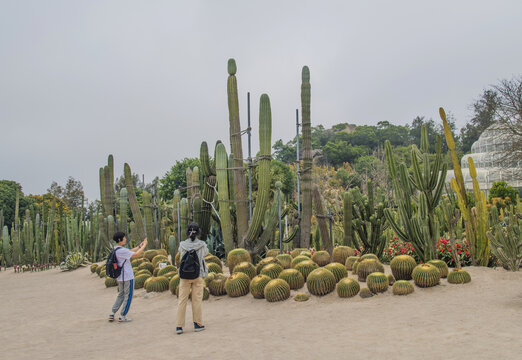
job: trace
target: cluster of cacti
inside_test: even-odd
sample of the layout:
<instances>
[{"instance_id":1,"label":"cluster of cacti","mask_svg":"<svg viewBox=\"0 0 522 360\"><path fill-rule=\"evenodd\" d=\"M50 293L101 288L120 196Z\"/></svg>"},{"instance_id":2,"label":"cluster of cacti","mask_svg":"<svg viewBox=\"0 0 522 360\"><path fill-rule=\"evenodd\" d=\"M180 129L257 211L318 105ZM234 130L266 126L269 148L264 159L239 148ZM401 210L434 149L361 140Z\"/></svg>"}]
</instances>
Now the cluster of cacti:
<instances>
[{"instance_id":1,"label":"cluster of cacti","mask_svg":"<svg viewBox=\"0 0 522 360\"><path fill-rule=\"evenodd\" d=\"M292 267L292 259L291 255L287 254L277 254L275 258L283 268L284 269L288 269Z\"/></svg>"},{"instance_id":2,"label":"cluster of cacti","mask_svg":"<svg viewBox=\"0 0 522 360\"><path fill-rule=\"evenodd\" d=\"M414 287L409 281L403 280L398 280L393 284L392 289L394 295L406 295L410 294L414 292Z\"/></svg>"},{"instance_id":3,"label":"cluster of cacti","mask_svg":"<svg viewBox=\"0 0 522 360\"><path fill-rule=\"evenodd\" d=\"M342 298L349 298L354 296L358 294L360 290L360 286L358 282L353 279L345 277L338 282L336 287L338 296Z\"/></svg>"},{"instance_id":4,"label":"cluster of cacti","mask_svg":"<svg viewBox=\"0 0 522 360\"><path fill-rule=\"evenodd\" d=\"M145 281L151 277L151 275L150 273L146 274L142 273L143 274L136 274L134 281L134 288L137 289L143 288L144 286Z\"/></svg>"},{"instance_id":5,"label":"cluster of cacti","mask_svg":"<svg viewBox=\"0 0 522 360\"><path fill-rule=\"evenodd\" d=\"M158 270L157 276L163 276L166 274L173 272L176 274L177 273L177 269L175 266L171 265L168 265Z\"/></svg>"},{"instance_id":6,"label":"cluster of cacti","mask_svg":"<svg viewBox=\"0 0 522 360\"><path fill-rule=\"evenodd\" d=\"M366 281L368 287L372 292L377 294L378 293L386 292L387 291L389 286L389 282L387 277L384 273L380 272L374 272L367 276Z\"/></svg>"},{"instance_id":7,"label":"cluster of cacti","mask_svg":"<svg viewBox=\"0 0 522 360\"><path fill-rule=\"evenodd\" d=\"M422 264L416 266L412 272L412 277L416 285L420 287L431 287L439 284L440 278L440 272L437 267L429 264Z\"/></svg>"},{"instance_id":8,"label":"cluster of cacti","mask_svg":"<svg viewBox=\"0 0 522 360\"><path fill-rule=\"evenodd\" d=\"M308 251L308 249L304 248L294 248L290 253L290 254L292 257L293 258L297 257L297 256L301 255L301 252L306 251Z\"/></svg>"},{"instance_id":9,"label":"cluster of cacti","mask_svg":"<svg viewBox=\"0 0 522 360\"><path fill-rule=\"evenodd\" d=\"M280 250L278 249L271 249L266 252L265 257L275 257L279 255L280 254Z\"/></svg>"},{"instance_id":10,"label":"cluster of cacti","mask_svg":"<svg viewBox=\"0 0 522 360\"><path fill-rule=\"evenodd\" d=\"M68 271L76 269L82 266L87 266L89 262L88 261L88 253L72 252L67 255L65 259L60 265L60 269L63 271Z\"/></svg>"},{"instance_id":11,"label":"cluster of cacti","mask_svg":"<svg viewBox=\"0 0 522 360\"><path fill-rule=\"evenodd\" d=\"M309 274L313 271L318 268L317 264L311 260L307 260L300 262L293 267L300 272L303 276L305 280L306 281Z\"/></svg>"},{"instance_id":12,"label":"cluster of cacti","mask_svg":"<svg viewBox=\"0 0 522 360\"><path fill-rule=\"evenodd\" d=\"M292 290L296 290L302 288L304 285L305 280L303 276L298 270L294 269L284 269L279 275L279 277L287 282Z\"/></svg>"},{"instance_id":13,"label":"cluster of cacti","mask_svg":"<svg viewBox=\"0 0 522 360\"><path fill-rule=\"evenodd\" d=\"M338 246L333 249L332 257L334 262L345 264L347 259L355 255L355 250L352 248L348 246Z\"/></svg>"},{"instance_id":14,"label":"cluster of cacti","mask_svg":"<svg viewBox=\"0 0 522 360\"><path fill-rule=\"evenodd\" d=\"M377 260L373 259L365 259L367 260L363 260L358 264L357 269L358 280L361 282L365 282L368 275L369 275L374 272L379 272L384 273L384 268L382 264Z\"/></svg>"},{"instance_id":15,"label":"cluster of cacti","mask_svg":"<svg viewBox=\"0 0 522 360\"><path fill-rule=\"evenodd\" d=\"M356 256L350 256L346 259L345 263L345 266L348 271L352 271L353 270L353 266L357 260L359 258Z\"/></svg>"},{"instance_id":16,"label":"cluster of cacti","mask_svg":"<svg viewBox=\"0 0 522 360\"><path fill-rule=\"evenodd\" d=\"M335 277L336 281L337 282L343 278L348 276L348 272L346 268L343 264L335 262L328 264L324 267L324 268L332 272L332 273Z\"/></svg>"},{"instance_id":17,"label":"cluster of cacti","mask_svg":"<svg viewBox=\"0 0 522 360\"><path fill-rule=\"evenodd\" d=\"M279 264L278 260L277 260L273 257L265 257L265 258L258 262L258 263L256 266L256 270L257 274L260 274L262 270L266 265L275 263L278 264Z\"/></svg>"},{"instance_id":18,"label":"cluster of cacti","mask_svg":"<svg viewBox=\"0 0 522 360\"><path fill-rule=\"evenodd\" d=\"M266 285L267 284L272 280L271 278L265 275L258 275L254 277L253 277L250 283L250 291L254 298L260 299L264 298L264 289Z\"/></svg>"},{"instance_id":19,"label":"cluster of cacti","mask_svg":"<svg viewBox=\"0 0 522 360\"><path fill-rule=\"evenodd\" d=\"M319 231L322 244L328 256L330 262L332 251L332 241L331 241L326 218L327 218L326 212L323 205L323 199L320 192L317 184L314 184L312 190L312 198L314 205L316 214L315 215L317 222L317 228Z\"/></svg>"},{"instance_id":20,"label":"cluster of cacti","mask_svg":"<svg viewBox=\"0 0 522 360\"><path fill-rule=\"evenodd\" d=\"M225 289L227 294L231 297L239 297L248 294L250 287L250 278L246 274L239 272L232 274L225 282Z\"/></svg>"},{"instance_id":21,"label":"cluster of cacti","mask_svg":"<svg viewBox=\"0 0 522 360\"><path fill-rule=\"evenodd\" d=\"M225 286L227 279L223 274L215 274L214 279L208 284L208 288L209 288L211 294L215 296L221 296L227 294L227 292Z\"/></svg>"},{"instance_id":22,"label":"cluster of cacti","mask_svg":"<svg viewBox=\"0 0 522 360\"><path fill-rule=\"evenodd\" d=\"M176 275L170 279L169 284L169 289L172 294L177 294L177 290L179 286L180 280L180 279L179 275Z\"/></svg>"},{"instance_id":23,"label":"cluster of cacti","mask_svg":"<svg viewBox=\"0 0 522 360\"><path fill-rule=\"evenodd\" d=\"M330 254L326 251L317 251L312 255L311 260L318 264L320 266L324 266L330 263Z\"/></svg>"},{"instance_id":24,"label":"cluster of cacti","mask_svg":"<svg viewBox=\"0 0 522 360\"><path fill-rule=\"evenodd\" d=\"M217 264L221 269L222 267L222 263L220 259L216 256L210 254L206 256L205 257L204 259L208 266L208 263L213 263Z\"/></svg>"},{"instance_id":25,"label":"cluster of cacti","mask_svg":"<svg viewBox=\"0 0 522 360\"><path fill-rule=\"evenodd\" d=\"M233 273L237 272L241 272L246 274L250 279L252 279L257 275L256 268L252 263L246 261L240 263L234 267Z\"/></svg>"},{"instance_id":26,"label":"cluster of cacti","mask_svg":"<svg viewBox=\"0 0 522 360\"><path fill-rule=\"evenodd\" d=\"M283 269L279 264L275 263L271 263L266 265L261 269L260 274L262 275L266 275L273 279L277 278L279 275L283 270Z\"/></svg>"},{"instance_id":27,"label":"cluster of cacti","mask_svg":"<svg viewBox=\"0 0 522 360\"><path fill-rule=\"evenodd\" d=\"M426 263L434 266L439 270L441 279L442 278L446 278L448 275L449 270L447 265L444 261L440 260L431 260Z\"/></svg>"},{"instance_id":28,"label":"cluster of cacti","mask_svg":"<svg viewBox=\"0 0 522 360\"><path fill-rule=\"evenodd\" d=\"M498 258L504 268L514 271L518 271L522 264L522 218L513 212L505 211L503 217L504 227L498 220L498 213L495 205L491 207L491 215L494 221L492 228L487 234L490 241L491 249L492 253Z\"/></svg>"},{"instance_id":29,"label":"cluster of cacti","mask_svg":"<svg viewBox=\"0 0 522 360\"><path fill-rule=\"evenodd\" d=\"M147 280L146 279L145 288L147 292L161 292L165 291L169 289L169 281L166 277L162 276L157 276L159 277L152 277Z\"/></svg>"},{"instance_id":30,"label":"cluster of cacti","mask_svg":"<svg viewBox=\"0 0 522 360\"><path fill-rule=\"evenodd\" d=\"M145 258L151 262L155 256L159 255L157 251L157 250L152 249L150 250L146 250L143 254L144 258Z\"/></svg>"},{"instance_id":31,"label":"cluster of cacti","mask_svg":"<svg viewBox=\"0 0 522 360\"><path fill-rule=\"evenodd\" d=\"M227 265L231 273L233 272L235 266L240 263L246 261L251 263L251 259L250 255L247 250L246 250L242 248L237 248L228 252L227 259Z\"/></svg>"},{"instance_id":32,"label":"cluster of cacti","mask_svg":"<svg viewBox=\"0 0 522 360\"><path fill-rule=\"evenodd\" d=\"M166 263L170 263L167 256L163 255L164 254L160 254L158 255L157 255L152 259L152 263L154 267L157 267L159 263L165 262Z\"/></svg>"},{"instance_id":33,"label":"cluster of cacti","mask_svg":"<svg viewBox=\"0 0 522 360\"><path fill-rule=\"evenodd\" d=\"M329 271L323 268L317 268L310 273L306 278L306 282L308 290L312 295L316 295L320 296L325 295L333 291L336 285L336 281L334 275Z\"/></svg>"},{"instance_id":34,"label":"cluster of cacti","mask_svg":"<svg viewBox=\"0 0 522 360\"><path fill-rule=\"evenodd\" d=\"M150 262L142 262L142 263L138 265L138 270L142 270L145 269L149 271L151 273L153 273L155 269L154 265Z\"/></svg>"},{"instance_id":35,"label":"cluster of cacti","mask_svg":"<svg viewBox=\"0 0 522 360\"><path fill-rule=\"evenodd\" d=\"M207 262L208 272L211 273L221 273L223 272L221 266L213 262L209 262L208 264Z\"/></svg>"},{"instance_id":36,"label":"cluster of cacti","mask_svg":"<svg viewBox=\"0 0 522 360\"><path fill-rule=\"evenodd\" d=\"M95 273L98 267L98 264L94 263L92 265L91 263L90 269L91 273Z\"/></svg>"},{"instance_id":37,"label":"cluster of cacti","mask_svg":"<svg viewBox=\"0 0 522 360\"><path fill-rule=\"evenodd\" d=\"M308 257L304 255L298 255L292 259L291 266L292 268L296 268L294 267L301 262L310 260L310 257Z\"/></svg>"},{"instance_id":38,"label":"cluster of cacti","mask_svg":"<svg viewBox=\"0 0 522 360\"><path fill-rule=\"evenodd\" d=\"M450 272L449 273L447 279L448 283L455 284L463 284L471 282L471 278L470 274L466 271L461 269L455 269Z\"/></svg>"},{"instance_id":39,"label":"cluster of cacti","mask_svg":"<svg viewBox=\"0 0 522 360\"><path fill-rule=\"evenodd\" d=\"M301 302L309 300L310 296L308 294L304 293L297 293L294 298L295 301Z\"/></svg>"},{"instance_id":40,"label":"cluster of cacti","mask_svg":"<svg viewBox=\"0 0 522 360\"><path fill-rule=\"evenodd\" d=\"M413 270L417 265L417 264L414 258L408 255L398 255L393 258L390 263L390 267L393 275L397 280L411 280L411 274Z\"/></svg>"},{"instance_id":41,"label":"cluster of cacti","mask_svg":"<svg viewBox=\"0 0 522 360\"><path fill-rule=\"evenodd\" d=\"M290 286L286 281L282 279L276 278L269 281L264 288L264 296L268 302L273 302L282 301L288 299L290 296Z\"/></svg>"}]
</instances>

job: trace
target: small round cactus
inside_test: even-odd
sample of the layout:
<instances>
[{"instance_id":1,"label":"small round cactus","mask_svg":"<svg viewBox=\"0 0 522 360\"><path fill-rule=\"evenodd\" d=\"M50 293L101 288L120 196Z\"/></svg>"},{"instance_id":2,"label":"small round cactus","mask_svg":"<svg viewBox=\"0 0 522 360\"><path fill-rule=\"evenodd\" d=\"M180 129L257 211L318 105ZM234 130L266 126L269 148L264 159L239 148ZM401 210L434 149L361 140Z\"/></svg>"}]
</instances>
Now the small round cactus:
<instances>
[{"instance_id":1,"label":"small round cactus","mask_svg":"<svg viewBox=\"0 0 522 360\"><path fill-rule=\"evenodd\" d=\"M296 290L302 288L304 285L304 281L305 281L303 276L298 270L294 269L285 269L279 274L279 278L280 278L286 281L289 285L291 290Z\"/></svg>"},{"instance_id":2,"label":"small round cactus","mask_svg":"<svg viewBox=\"0 0 522 360\"><path fill-rule=\"evenodd\" d=\"M175 276L177 275L177 272L172 271L170 272L169 272L163 275L162 276L166 277L169 281Z\"/></svg>"},{"instance_id":3,"label":"small round cactus","mask_svg":"<svg viewBox=\"0 0 522 360\"><path fill-rule=\"evenodd\" d=\"M312 253L311 252L307 250L302 250L304 251L301 251L299 255L305 256L309 258L310 260L312 256Z\"/></svg>"},{"instance_id":4,"label":"small round cactus","mask_svg":"<svg viewBox=\"0 0 522 360\"><path fill-rule=\"evenodd\" d=\"M352 268L352 273L353 275L357 275L357 269L360 262L360 258L359 258L353 263Z\"/></svg>"},{"instance_id":5,"label":"small round cactus","mask_svg":"<svg viewBox=\"0 0 522 360\"><path fill-rule=\"evenodd\" d=\"M395 283L396 279L395 278L392 274L388 274L387 276L389 285L391 286Z\"/></svg>"},{"instance_id":6,"label":"small round cactus","mask_svg":"<svg viewBox=\"0 0 522 360\"><path fill-rule=\"evenodd\" d=\"M376 294L385 292L388 290L389 284L387 276L384 273L380 272L374 272L367 276L366 281L367 285L371 292Z\"/></svg>"},{"instance_id":7,"label":"small round cactus","mask_svg":"<svg viewBox=\"0 0 522 360\"><path fill-rule=\"evenodd\" d=\"M405 280L399 280L394 283L392 287L392 291L394 295L406 295L410 294L414 292L414 287L409 281Z\"/></svg>"},{"instance_id":8,"label":"small round cactus","mask_svg":"<svg viewBox=\"0 0 522 360\"><path fill-rule=\"evenodd\" d=\"M308 276L306 281L308 290L312 295L316 295L320 296L325 295L331 292L335 289L336 283L334 275L329 271L323 268L317 268L311 272Z\"/></svg>"},{"instance_id":9,"label":"small round cactus","mask_svg":"<svg viewBox=\"0 0 522 360\"><path fill-rule=\"evenodd\" d=\"M267 265L269 264L278 263L278 261L273 257L266 257L260 261L257 265L256 268L256 272L257 274L261 274L262 269Z\"/></svg>"},{"instance_id":10,"label":"small round cactus","mask_svg":"<svg viewBox=\"0 0 522 360\"><path fill-rule=\"evenodd\" d=\"M280 254L280 250L278 249L271 249L266 252L265 257L275 257Z\"/></svg>"},{"instance_id":11,"label":"small round cactus","mask_svg":"<svg viewBox=\"0 0 522 360\"><path fill-rule=\"evenodd\" d=\"M208 287L211 281L214 280L215 276L215 273L209 273L207 277L204 278L206 288L207 287Z\"/></svg>"},{"instance_id":12,"label":"small round cactus","mask_svg":"<svg viewBox=\"0 0 522 360\"><path fill-rule=\"evenodd\" d=\"M98 267L98 264L94 263L92 265L91 263L90 269L91 273L95 273Z\"/></svg>"},{"instance_id":13,"label":"small round cactus","mask_svg":"<svg viewBox=\"0 0 522 360\"><path fill-rule=\"evenodd\" d=\"M363 288L361 288L360 293L359 292L360 297L364 299L365 298L369 298L373 296L374 295L370 290L369 288L365 287Z\"/></svg>"},{"instance_id":14,"label":"small round cactus","mask_svg":"<svg viewBox=\"0 0 522 360\"><path fill-rule=\"evenodd\" d=\"M147 274L140 274L135 277L134 282L134 289L139 289L144 287L144 285L145 281L151 277L151 274L149 273Z\"/></svg>"},{"instance_id":15,"label":"small round cactus","mask_svg":"<svg viewBox=\"0 0 522 360\"><path fill-rule=\"evenodd\" d=\"M332 272L332 273L335 277L336 281L337 282L343 278L348 276L348 273L345 266L342 264L337 262L333 262L324 266L324 268Z\"/></svg>"},{"instance_id":16,"label":"small round cactus","mask_svg":"<svg viewBox=\"0 0 522 360\"><path fill-rule=\"evenodd\" d=\"M333 249L332 257L334 262L339 262L337 263L345 264L348 257L354 256L356 251L352 248L348 246L338 246Z\"/></svg>"},{"instance_id":17,"label":"small round cactus","mask_svg":"<svg viewBox=\"0 0 522 360\"><path fill-rule=\"evenodd\" d=\"M274 263L264 266L263 268L260 273L260 274L269 276L270 278L275 279L276 279L283 270L283 268L278 264Z\"/></svg>"},{"instance_id":18,"label":"small round cactus","mask_svg":"<svg viewBox=\"0 0 522 360\"><path fill-rule=\"evenodd\" d=\"M294 258L293 259L291 263L291 267L293 268L297 267L295 266L301 262L310 260L310 258L303 255L299 255Z\"/></svg>"},{"instance_id":19,"label":"small round cactus","mask_svg":"<svg viewBox=\"0 0 522 360\"><path fill-rule=\"evenodd\" d=\"M444 261L440 260L431 260L426 263L436 266L439 271L441 275L441 278L445 278L448 276L449 270L447 265Z\"/></svg>"},{"instance_id":20,"label":"small round cactus","mask_svg":"<svg viewBox=\"0 0 522 360\"><path fill-rule=\"evenodd\" d=\"M152 263L154 267L157 267L159 263L163 262L170 263L167 256L160 254L161 255L157 255L153 258Z\"/></svg>"},{"instance_id":21,"label":"small round cactus","mask_svg":"<svg viewBox=\"0 0 522 360\"><path fill-rule=\"evenodd\" d=\"M138 267L138 271L141 270L145 269L149 271L150 273L154 273L155 268L152 263L148 262L142 262Z\"/></svg>"},{"instance_id":22,"label":"small round cactus","mask_svg":"<svg viewBox=\"0 0 522 360\"><path fill-rule=\"evenodd\" d=\"M232 250L228 253L227 260L227 264L229 268L230 273L233 273L234 266L244 261L251 262L252 262L250 255L248 251L242 248L237 248Z\"/></svg>"},{"instance_id":23,"label":"small round cactus","mask_svg":"<svg viewBox=\"0 0 522 360\"><path fill-rule=\"evenodd\" d=\"M354 263L357 261L358 257L356 256L350 256L346 259L345 264L345 266L348 271L352 271Z\"/></svg>"},{"instance_id":24,"label":"small round cactus","mask_svg":"<svg viewBox=\"0 0 522 360\"><path fill-rule=\"evenodd\" d=\"M100 279L101 278L105 278L106 276L106 268L104 268L106 267L102 268L99 274Z\"/></svg>"},{"instance_id":25,"label":"small round cactus","mask_svg":"<svg viewBox=\"0 0 522 360\"><path fill-rule=\"evenodd\" d=\"M337 283L337 293L339 297L344 298L349 298L354 296L358 294L360 290L360 286L358 282L356 280L349 278L346 277L342 279Z\"/></svg>"},{"instance_id":26,"label":"small round cactus","mask_svg":"<svg viewBox=\"0 0 522 360\"><path fill-rule=\"evenodd\" d=\"M226 283L227 278L222 274L214 274L214 279L210 282L208 286L211 294L215 296L219 296L226 295L225 283Z\"/></svg>"},{"instance_id":27,"label":"small round cactus","mask_svg":"<svg viewBox=\"0 0 522 360\"><path fill-rule=\"evenodd\" d=\"M440 272L435 266L428 264L422 264L415 267L412 273L412 277L416 285L420 287L431 287L439 284L440 278Z\"/></svg>"},{"instance_id":28,"label":"small round cactus","mask_svg":"<svg viewBox=\"0 0 522 360\"><path fill-rule=\"evenodd\" d=\"M304 293L297 293L294 298L295 301L301 302L309 300L310 296L308 294Z\"/></svg>"},{"instance_id":29,"label":"small round cactus","mask_svg":"<svg viewBox=\"0 0 522 360\"><path fill-rule=\"evenodd\" d=\"M303 276L304 280L306 281L309 274L314 270L318 268L317 264L311 260L307 260L297 264L294 268L300 272Z\"/></svg>"},{"instance_id":30,"label":"small round cactus","mask_svg":"<svg viewBox=\"0 0 522 360\"><path fill-rule=\"evenodd\" d=\"M294 258L298 256L299 256L302 251L306 250L308 249L302 248L297 248L293 250L290 252L290 256L291 254L292 258Z\"/></svg>"},{"instance_id":31,"label":"small round cactus","mask_svg":"<svg viewBox=\"0 0 522 360\"><path fill-rule=\"evenodd\" d=\"M181 256L180 252L177 252L175 256L174 263L175 266L179 267L181 262Z\"/></svg>"},{"instance_id":32,"label":"small round cactus","mask_svg":"<svg viewBox=\"0 0 522 360\"><path fill-rule=\"evenodd\" d=\"M264 295L267 301L269 302L284 301L290 297L290 286L285 280L277 278L278 279L273 279L267 284L264 289Z\"/></svg>"},{"instance_id":33,"label":"small round cactus","mask_svg":"<svg viewBox=\"0 0 522 360\"><path fill-rule=\"evenodd\" d=\"M208 272L211 273L221 273L223 272L221 266L218 265L218 264L211 262L209 263L207 263Z\"/></svg>"},{"instance_id":34,"label":"small round cactus","mask_svg":"<svg viewBox=\"0 0 522 360\"><path fill-rule=\"evenodd\" d=\"M176 275L172 277L169 282L169 289L172 294L177 294L177 288L179 287L180 279L179 275Z\"/></svg>"},{"instance_id":35,"label":"small round cactus","mask_svg":"<svg viewBox=\"0 0 522 360\"><path fill-rule=\"evenodd\" d=\"M162 276L168 273L173 272L177 273L177 269L175 266L171 265L168 265L159 270L157 274L158 276Z\"/></svg>"},{"instance_id":36,"label":"small round cactus","mask_svg":"<svg viewBox=\"0 0 522 360\"><path fill-rule=\"evenodd\" d=\"M369 254L365 254L360 257L361 260L359 261L367 260L369 259L376 260L378 261L379 259L376 255L372 253L367 253Z\"/></svg>"},{"instance_id":37,"label":"small round cactus","mask_svg":"<svg viewBox=\"0 0 522 360\"><path fill-rule=\"evenodd\" d=\"M466 271L462 269L455 269L448 273L447 279L448 283L455 284L463 284L471 282L471 278L470 274Z\"/></svg>"},{"instance_id":38,"label":"small round cactus","mask_svg":"<svg viewBox=\"0 0 522 360\"><path fill-rule=\"evenodd\" d=\"M106 265L106 264L99 264L101 265L97 265L96 272L98 276L103 268L104 270Z\"/></svg>"},{"instance_id":39,"label":"small round cactus","mask_svg":"<svg viewBox=\"0 0 522 360\"><path fill-rule=\"evenodd\" d=\"M143 253L143 256L150 261L152 261L155 256L158 255L157 251L152 249L153 250L148 250Z\"/></svg>"},{"instance_id":40,"label":"small round cactus","mask_svg":"<svg viewBox=\"0 0 522 360\"><path fill-rule=\"evenodd\" d=\"M366 259L368 260L363 260L358 264L357 269L358 281L361 282L365 282L368 275L374 272L379 272L384 273L384 268L382 264L377 260L373 259Z\"/></svg>"},{"instance_id":41,"label":"small round cactus","mask_svg":"<svg viewBox=\"0 0 522 360\"><path fill-rule=\"evenodd\" d=\"M280 254L276 256L276 259L280 264L283 268L283 269L287 269L291 268L292 257L288 254Z\"/></svg>"},{"instance_id":42,"label":"small round cactus","mask_svg":"<svg viewBox=\"0 0 522 360\"><path fill-rule=\"evenodd\" d=\"M396 280L411 280L411 274L413 270L417 265L416 261L412 256L408 255L398 255L393 258L390 263L390 266L392 273Z\"/></svg>"},{"instance_id":43,"label":"small round cactus","mask_svg":"<svg viewBox=\"0 0 522 360\"><path fill-rule=\"evenodd\" d=\"M222 267L222 263L220 259L218 257L211 254L208 254L204 259L208 266L209 263L214 263L220 266L221 269Z\"/></svg>"},{"instance_id":44,"label":"small round cactus","mask_svg":"<svg viewBox=\"0 0 522 360\"><path fill-rule=\"evenodd\" d=\"M320 267L327 265L329 262L330 264L330 254L326 251L317 251L312 255L311 260L318 264Z\"/></svg>"},{"instance_id":45,"label":"small round cactus","mask_svg":"<svg viewBox=\"0 0 522 360\"><path fill-rule=\"evenodd\" d=\"M164 249L157 249L156 251L159 256L160 254L166 256L167 258L168 254L167 251Z\"/></svg>"},{"instance_id":46,"label":"small round cactus","mask_svg":"<svg viewBox=\"0 0 522 360\"><path fill-rule=\"evenodd\" d=\"M143 270L137 270L137 273L136 271L135 276L143 275L145 274L151 276L152 276L152 274L149 270L145 269L141 269Z\"/></svg>"},{"instance_id":47,"label":"small round cactus","mask_svg":"<svg viewBox=\"0 0 522 360\"><path fill-rule=\"evenodd\" d=\"M233 273L226 281L225 284L226 293L231 297L238 297L243 296L249 293L250 287L249 288L250 282L250 278L245 274L241 272Z\"/></svg>"},{"instance_id":48,"label":"small round cactus","mask_svg":"<svg viewBox=\"0 0 522 360\"><path fill-rule=\"evenodd\" d=\"M169 289L169 281L166 277L162 276L150 278L149 279L145 285L145 288L147 292L161 292L165 291Z\"/></svg>"},{"instance_id":49,"label":"small round cactus","mask_svg":"<svg viewBox=\"0 0 522 360\"><path fill-rule=\"evenodd\" d=\"M251 279L255 277L256 275L256 270L255 266L251 263L245 261L238 264L234 267L234 273L239 272L245 273Z\"/></svg>"},{"instance_id":50,"label":"small round cactus","mask_svg":"<svg viewBox=\"0 0 522 360\"><path fill-rule=\"evenodd\" d=\"M140 265L141 263L146 262L150 262L147 258L143 257L139 257L131 260L131 265L132 267L136 267Z\"/></svg>"},{"instance_id":51,"label":"small round cactus","mask_svg":"<svg viewBox=\"0 0 522 360\"><path fill-rule=\"evenodd\" d=\"M118 281L115 279L110 277L106 277L105 280L105 286L107 287L111 287L118 286Z\"/></svg>"},{"instance_id":52,"label":"small round cactus","mask_svg":"<svg viewBox=\"0 0 522 360\"><path fill-rule=\"evenodd\" d=\"M253 278L252 279L250 283L250 291L254 298L259 299L265 298L264 297L264 289L266 285L267 284L272 280L271 278L265 275L258 275Z\"/></svg>"}]
</instances>

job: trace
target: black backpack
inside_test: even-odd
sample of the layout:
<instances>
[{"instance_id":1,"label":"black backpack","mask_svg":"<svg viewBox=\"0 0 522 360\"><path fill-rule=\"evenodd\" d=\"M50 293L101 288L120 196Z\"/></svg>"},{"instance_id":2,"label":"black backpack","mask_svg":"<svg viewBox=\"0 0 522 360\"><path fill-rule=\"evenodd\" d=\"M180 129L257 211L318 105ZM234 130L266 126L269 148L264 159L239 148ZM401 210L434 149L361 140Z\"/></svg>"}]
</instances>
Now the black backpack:
<instances>
[{"instance_id":1,"label":"black backpack","mask_svg":"<svg viewBox=\"0 0 522 360\"><path fill-rule=\"evenodd\" d=\"M106 264L106 274L108 277L115 278L115 279L119 277L121 273L126 260L125 259L121 267L119 266L117 261L116 252L119 248L114 248L109 255Z\"/></svg>"},{"instance_id":2,"label":"black backpack","mask_svg":"<svg viewBox=\"0 0 522 360\"><path fill-rule=\"evenodd\" d=\"M179 272L179 277L182 279L195 279L199 277L200 272L200 268L199 259L197 254L195 250L189 250L182 256Z\"/></svg>"}]
</instances>

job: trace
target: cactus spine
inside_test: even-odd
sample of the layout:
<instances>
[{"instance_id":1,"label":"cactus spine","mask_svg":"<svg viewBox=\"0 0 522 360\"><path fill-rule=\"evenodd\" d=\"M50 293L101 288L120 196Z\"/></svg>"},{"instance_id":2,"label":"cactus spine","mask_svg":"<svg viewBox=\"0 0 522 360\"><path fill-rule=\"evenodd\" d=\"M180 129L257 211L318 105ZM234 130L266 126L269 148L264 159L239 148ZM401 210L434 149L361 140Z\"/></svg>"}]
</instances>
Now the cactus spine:
<instances>
[{"instance_id":1,"label":"cactus spine","mask_svg":"<svg viewBox=\"0 0 522 360\"><path fill-rule=\"evenodd\" d=\"M302 71L301 100L302 131L303 141L303 166L301 180L301 187L303 196L302 209L301 232L301 243L297 246L308 248L310 247L311 224L312 208L312 152L311 129L311 120L310 113L311 95L310 74L308 66L303 66Z\"/></svg>"}]
</instances>

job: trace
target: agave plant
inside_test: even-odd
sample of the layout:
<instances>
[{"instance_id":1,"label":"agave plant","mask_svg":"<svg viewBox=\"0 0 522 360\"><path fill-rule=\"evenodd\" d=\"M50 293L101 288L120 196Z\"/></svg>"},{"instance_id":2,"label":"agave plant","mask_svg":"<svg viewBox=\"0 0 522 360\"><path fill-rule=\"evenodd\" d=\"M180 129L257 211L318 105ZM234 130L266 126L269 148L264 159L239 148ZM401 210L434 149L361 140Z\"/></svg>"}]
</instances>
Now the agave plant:
<instances>
[{"instance_id":1,"label":"agave plant","mask_svg":"<svg viewBox=\"0 0 522 360\"><path fill-rule=\"evenodd\" d=\"M63 271L69 271L74 270L82 266L86 266L89 265L88 256L87 252L83 254L80 252L69 252L65 259L60 265L60 269Z\"/></svg>"}]
</instances>

